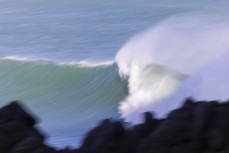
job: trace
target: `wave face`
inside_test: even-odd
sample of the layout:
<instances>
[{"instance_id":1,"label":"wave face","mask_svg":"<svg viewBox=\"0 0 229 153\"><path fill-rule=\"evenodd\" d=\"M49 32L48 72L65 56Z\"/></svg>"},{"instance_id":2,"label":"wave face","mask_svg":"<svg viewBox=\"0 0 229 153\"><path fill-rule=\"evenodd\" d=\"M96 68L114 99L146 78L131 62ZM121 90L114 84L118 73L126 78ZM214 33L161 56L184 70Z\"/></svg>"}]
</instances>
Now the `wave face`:
<instances>
[{"instance_id":1,"label":"wave face","mask_svg":"<svg viewBox=\"0 0 229 153\"><path fill-rule=\"evenodd\" d=\"M5 105L5 103L15 99L23 101L31 109L37 114L42 121L40 125L49 135L52 143L57 143L59 147L70 143L65 139L70 139L76 143L77 143L76 138L83 135L87 131L98 122L98 120L111 117L118 117L117 108L119 101L127 95L127 85L126 81L120 79L116 65L107 63L93 64L92 63L80 62L58 63L45 60L38 60L25 58L11 57L7 57L0 59L0 83L1 87L0 89L1 105Z\"/></svg>"},{"instance_id":2,"label":"wave face","mask_svg":"<svg viewBox=\"0 0 229 153\"><path fill-rule=\"evenodd\" d=\"M207 100L224 99L226 98L227 88L223 82L226 82L228 70L226 68L228 64L225 59L221 61L222 57L228 56L229 50L229 20L213 15L203 15L192 13L175 16L163 21L152 28L133 37L121 48L116 56L116 61L119 68L120 75L128 79L129 94L127 98L121 102L119 108L122 118L129 122L136 123L141 122L140 113L147 111L152 111L161 117L166 115L169 110L177 108L185 98L191 96L199 100ZM217 66L213 67L214 63L221 63Z\"/></svg>"}]
</instances>

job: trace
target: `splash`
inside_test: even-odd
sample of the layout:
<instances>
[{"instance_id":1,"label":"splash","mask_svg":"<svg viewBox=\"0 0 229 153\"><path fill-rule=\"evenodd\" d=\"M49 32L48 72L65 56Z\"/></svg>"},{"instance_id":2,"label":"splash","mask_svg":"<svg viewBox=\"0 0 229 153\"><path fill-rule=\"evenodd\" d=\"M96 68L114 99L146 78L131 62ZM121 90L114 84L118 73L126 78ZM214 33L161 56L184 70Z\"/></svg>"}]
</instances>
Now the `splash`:
<instances>
[{"instance_id":1,"label":"splash","mask_svg":"<svg viewBox=\"0 0 229 153\"><path fill-rule=\"evenodd\" d=\"M219 76L214 75L214 73L210 71L210 78L205 84L204 82L209 75L204 75L200 72L207 67L223 56L227 55L229 51L229 22L219 17L193 14L185 14L187 15L176 16L161 22L161 23L148 30L137 35L130 39L119 51L116 56L116 62L119 68L120 75L128 79L129 87L129 95L125 100L121 102L119 109L121 114L121 117L130 122L135 123L141 122L140 113L146 111L152 111L156 112L158 116L163 116L170 110L176 108L180 103L184 97L191 96L201 99L221 99L222 97L218 94L212 94L212 92L221 93L222 90L208 90L208 88L217 82L221 75ZM192 79L199 74L201 79L193 79L199 81L187 81ZM175 92L177 88L184 83L179 91ZM222 72L226 69L219 69L217 66L218 71ZM177 99L176 103L171 99ZM170 99L165 100L168 95ZM173 93L174 93L174 96L169 96Z\"/></svg>"}]
</instances>

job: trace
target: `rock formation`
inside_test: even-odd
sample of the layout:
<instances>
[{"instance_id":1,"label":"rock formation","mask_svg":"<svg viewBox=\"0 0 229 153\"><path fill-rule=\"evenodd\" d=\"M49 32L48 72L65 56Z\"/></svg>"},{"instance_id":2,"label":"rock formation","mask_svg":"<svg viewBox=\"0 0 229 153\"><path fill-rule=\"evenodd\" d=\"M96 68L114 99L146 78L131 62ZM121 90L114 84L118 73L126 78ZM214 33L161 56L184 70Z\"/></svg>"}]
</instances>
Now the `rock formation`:
<instances>
[{"instance_id":1,"label":"rock formation","mask_svg":"<svg viewBox=\"0 0 229 153\"><path fill-rule=\"evenodd\" d=\"M166 119L155 119L151 113L147 112L144 115L145 118L144 123L126 128L121 121L114 121L110 119L103 120L93 129L87 133L80 148L71 150L69 149L57 150L46 145L44 143L45 136L40 131L33 126L36 124L36 119L24 110L19 102L12 102L8 105L0 109L0 153L229 153L229 102L219 103L216 101L206 102L204 101L194 102L190 99L188 99L184 102L183 106L169 113Z\"/></svg>"}]
</instances>

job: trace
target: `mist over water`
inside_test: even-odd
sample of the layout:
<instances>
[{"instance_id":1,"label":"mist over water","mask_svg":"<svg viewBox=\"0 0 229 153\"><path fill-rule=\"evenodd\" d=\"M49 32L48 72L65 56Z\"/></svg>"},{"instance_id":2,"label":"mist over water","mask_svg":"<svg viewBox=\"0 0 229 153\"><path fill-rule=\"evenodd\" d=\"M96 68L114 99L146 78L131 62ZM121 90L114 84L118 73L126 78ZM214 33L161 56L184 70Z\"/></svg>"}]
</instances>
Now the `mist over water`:
<instances>
[{"instance_id":1,"label":"mist over water","mask_svg":"<svg viewBox=\"0 0 229 153\"><path fill-rule=\"evenodd\" d=\"M111 117L116 118L123 118L127 121L134 123L142 122L140 113L146 111L155 111L160 118L170 110L179 106L184 98L188 96L193 96L197 99L205 99L209 100L218 99L227 99L227 77L229 28L228 1L222 1L205 0L195 1L189 0L185 1L177 0L171 2L167 0L119 1L95 0L96 1L74 0L63 1L59 0L37 0L33 1L25 0L18 1L14 0L0 0L0 103L1 107L11 100L22 100L41 120L40 126L49 137L48 143L59 147L67 145L75 146L80 144L80 138L92 127L102 119Z\"/></svg>"}]
</instances>

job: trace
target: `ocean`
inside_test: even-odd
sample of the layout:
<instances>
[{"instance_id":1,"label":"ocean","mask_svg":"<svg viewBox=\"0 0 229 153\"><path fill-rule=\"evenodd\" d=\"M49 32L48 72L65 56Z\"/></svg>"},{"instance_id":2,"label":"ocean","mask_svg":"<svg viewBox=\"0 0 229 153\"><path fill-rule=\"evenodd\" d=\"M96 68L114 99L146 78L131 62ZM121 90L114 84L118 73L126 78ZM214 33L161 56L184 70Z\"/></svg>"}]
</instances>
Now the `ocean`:
<instances>
[{"instance_id":1,"label":"ocean","mask_svg":"<svg viewBox=\"0 0 229 153\"><path fill-rule=\"evenodd\" d=\"M133 124L141 122L141 112L152 111L159 117L163 117L171 110L180 106L186 97L192 97L197 100L227 100L229 88L227 84L229 76L228 68L229 64L229 2L225 0L214 1L210 0L201 0L197 1L189 0L143 0L139 1L83 0L0 0L0 106L5 106L9 101L20 100L40 121L38 126L48 137L46 143L58 147L69 146L76 147L80 145L85 133L103 119L109 118L120 119Z\"/></svg>"}]
</instances>

